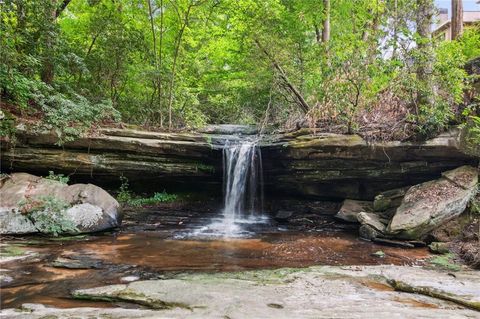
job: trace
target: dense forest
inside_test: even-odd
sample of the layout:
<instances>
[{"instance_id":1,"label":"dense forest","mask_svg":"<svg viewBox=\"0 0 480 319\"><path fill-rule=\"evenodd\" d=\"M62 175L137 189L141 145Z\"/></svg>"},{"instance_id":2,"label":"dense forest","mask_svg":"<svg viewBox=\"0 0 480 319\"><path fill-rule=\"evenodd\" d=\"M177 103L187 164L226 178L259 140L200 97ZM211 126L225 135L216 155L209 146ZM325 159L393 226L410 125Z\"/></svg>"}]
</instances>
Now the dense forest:
<instances>
[{"instance_id":1,"label":"dense forest","mask_svg":"<svg viewBox=\"0 0 480 319\"><path fill-rule=\"evenodd\" d=\"M258 124L262 129L289 129L301 127L316 127L323 130L362 134L384 139L406 139L415 135L428 136L444 129L449 125L464 122L478 112L478 100L466 98L473 79L464 69L466 62L480 55L480 26L472 26L456 32L453 41L441 41L430 32L437 15L433 0L114 0L2 0L1 5L0 44L0 81L2 117L11 121L2 121L2 134L12 128L13 118L56 130L61 138L68 139L89 129L96 123L124 122L163 130L188 129L216 123Z\"/></svg>"}]
</instances>

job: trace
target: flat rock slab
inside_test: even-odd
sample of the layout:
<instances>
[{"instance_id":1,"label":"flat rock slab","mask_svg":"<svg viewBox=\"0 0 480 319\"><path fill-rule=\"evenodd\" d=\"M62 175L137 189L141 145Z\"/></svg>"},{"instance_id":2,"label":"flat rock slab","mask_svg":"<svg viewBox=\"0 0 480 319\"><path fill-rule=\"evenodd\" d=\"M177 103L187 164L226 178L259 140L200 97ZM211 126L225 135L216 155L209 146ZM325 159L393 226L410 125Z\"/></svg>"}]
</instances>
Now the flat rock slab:
<instances>
[{"instance_id":1,"label":"flat rock slab","mask_svg":"<svg viewBox=\"0 0 480 319\"><path fill-rule=\"evenodd\" d=\"M24 305L24 312L12 309L3 310L0 315L10 318L39 318L52 314L60 318L86 318L91 315L100 318L108 313L108 318L290 318L381 318L386 317L405 318L478 318L480 313L452 302L420 294L413 294L397 291L387 284L393 280L406 282L415 287L426 286L441 289L460 298L475 300L480 292L480 279L477 272L457 272L456 278L436 271L404 266L378 266L344 267L323 266L303 269L285 269L228 273L185 275L175 279L144 281L80 290L73 293L77 298L131 302L150 307L152 310L78 308L74 309L47 308L40 305Z\"/></svg>"},{"instance_id":2,"label":"flat rock slab","mask_svg":"<svg viewBox=\"0 0 480 319\"><path fill-rule=\"evenodd\" d=\"M331 267L331 272L343 275L377 277L382 278L396 290L401 291L425 295L445 300L449 300L473 309L480 311L480 272L474 270L451 273L441 272L414 267L394 266L371 266L369 267Z\"/></svg>"}]
</instances>

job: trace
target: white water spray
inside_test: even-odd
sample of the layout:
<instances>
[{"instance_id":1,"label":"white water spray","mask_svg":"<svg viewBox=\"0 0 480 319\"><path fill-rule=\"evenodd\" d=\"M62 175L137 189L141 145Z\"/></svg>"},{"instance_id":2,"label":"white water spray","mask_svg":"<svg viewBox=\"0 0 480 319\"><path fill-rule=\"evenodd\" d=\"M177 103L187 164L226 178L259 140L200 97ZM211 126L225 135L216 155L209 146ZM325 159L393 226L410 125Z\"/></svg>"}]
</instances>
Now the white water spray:
<instances>
[{"instance_id":1,"label":"white water spray","mask_svg":"<svg viewBox=\"0 0 480 319\"><path fill-rule=\"evenodd\" d=\"M227 142L223 149L223 175L224 205L222 218L214 220L211 224L202 228L195 234L200 235L235 237L242 236L249 232L242 226L248 224L253 224L260 223L265 220L262 215L263 209L263 174L261 154L260 148L253 141L246 141L244 142Z\"/></svg>"}]
</instances>

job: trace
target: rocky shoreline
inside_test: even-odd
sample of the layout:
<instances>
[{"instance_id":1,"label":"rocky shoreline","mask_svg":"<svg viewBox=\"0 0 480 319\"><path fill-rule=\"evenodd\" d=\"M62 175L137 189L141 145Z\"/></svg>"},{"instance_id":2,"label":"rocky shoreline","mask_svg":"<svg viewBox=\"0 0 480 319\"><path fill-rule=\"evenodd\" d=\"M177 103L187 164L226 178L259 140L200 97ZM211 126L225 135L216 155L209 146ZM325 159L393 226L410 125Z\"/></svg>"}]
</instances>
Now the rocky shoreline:
<instances>
[{"instance_id":1,"label":"rocky shoreline","mask_svg":"<svg viewBox=\"0 0 480 319\"><path fill-rule=\"evenodd\" d=\"M454 277L447 273L404 266L370 266L336 267L322 266L303 269L283 269L228 273L181 275L176 278L163 280L138 281L133 283L78 290L72 293L75 298L116 302L124 302L138 305L141 309L103 308L81 308L59 309L36 304L25 304L19 309L5 309L1 311L2 317L15 319L28 318L85 318L89 317L102 318L260 318L379 318L393 313L402 318L474 318L478 315L480 308L480 281L477 273L470 271L457 272Z\"/></svg>"}]
</instances>

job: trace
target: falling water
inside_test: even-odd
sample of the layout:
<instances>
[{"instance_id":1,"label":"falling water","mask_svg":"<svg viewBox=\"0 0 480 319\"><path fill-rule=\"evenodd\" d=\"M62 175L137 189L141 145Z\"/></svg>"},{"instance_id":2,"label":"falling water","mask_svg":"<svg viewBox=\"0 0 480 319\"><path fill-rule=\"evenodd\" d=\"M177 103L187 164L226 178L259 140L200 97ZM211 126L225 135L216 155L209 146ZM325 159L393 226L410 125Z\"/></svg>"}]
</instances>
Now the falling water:
<instances>
[{"instance_id":1,"label":"falling water","mask_svg":"<svg viewBox=\"0 0 480 319\"><path fill-rule=\"evenodd\" d=\"M261 153L260 149L254 141L244 141L242 142L227 142L223 149L223 175L224 207L222 213L222 217L213 221L210 225L203 227L194 234L199 235L237 237L250 233L244 227L244 225L262 223L266 219L262 216L263 208L263 177Z\"/></svg>"},{"instance_id":2,"label":"falling water","mask_svg":"<svg viewBox=\"0 0 480 319\"><path fill-rule=\"evenodd\" d=\"M255 142L245 142L237 144L229 145L224 146L223 155L224 206L223 213L226 225L233 225L238 221L254 218L256 213L261 213L263 204L263 194L262 165L260 149L256 146Z\"/></svg>"}]
</instances>

